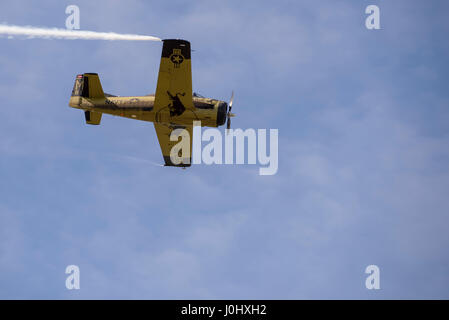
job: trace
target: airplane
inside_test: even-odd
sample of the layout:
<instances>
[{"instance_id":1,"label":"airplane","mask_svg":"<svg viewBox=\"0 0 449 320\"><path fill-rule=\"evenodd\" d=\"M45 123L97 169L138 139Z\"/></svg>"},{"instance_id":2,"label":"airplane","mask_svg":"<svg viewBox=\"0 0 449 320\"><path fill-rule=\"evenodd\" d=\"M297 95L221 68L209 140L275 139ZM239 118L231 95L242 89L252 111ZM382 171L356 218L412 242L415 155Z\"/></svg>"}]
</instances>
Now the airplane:
<instances>
[{"instance_id":1,"label":"airplane","mask_svg":"<svg viewBox=\"0 0 449 320\"><path fill-rule=\"evenodd\" d=\"M192 138L193 128L193 121L201 121L201 126L218 127L227 122L227 130L231 125L231 117L236 116L231 112L234 96L233 92L229 104L223 101L204 97L192 92L191 57L190 41L178 39L164 39L163 44L156 93L143 96L122 97L104 93L97 73L86 73L77 75L69 103L70 107L83 110L86 123L90 125L100 125L103 113L138 120L153 122L166 166L187 167L191 165L192 144L190 140L190 154L182 159L180 164L173 163L170 157L171 148L179 141L171 141L170 136L173 130L180 128L187 130Z\"/></svg>"}]
</instances>

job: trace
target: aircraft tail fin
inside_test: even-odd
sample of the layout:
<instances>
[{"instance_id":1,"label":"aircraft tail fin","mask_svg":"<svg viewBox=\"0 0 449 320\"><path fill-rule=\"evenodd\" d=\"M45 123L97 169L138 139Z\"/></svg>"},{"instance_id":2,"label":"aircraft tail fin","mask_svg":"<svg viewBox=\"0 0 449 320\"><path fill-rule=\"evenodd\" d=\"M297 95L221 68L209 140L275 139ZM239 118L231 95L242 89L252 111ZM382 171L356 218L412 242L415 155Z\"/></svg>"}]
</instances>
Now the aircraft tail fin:
<instances>
[{"instance_id":1,"label":"aircraft tail fin","mask_svg":"<svg viewBox=\"0 0 449 320\"><path fill-rule=\"evenodd\" d=\"M72 96L78 96L86 98L94 99L98 99L105 98L105 95L103 91L99 77L97 73L85 73L83 74L77 75L72 93Z\"/></svg>"},{"instance_id":2,"label":"aircraft tail fin","mask_svg":"<svg viewBox=\"0 0 449 320\"><path fill-rule=\"evenodd\" d=\"M106 98L104 93L97 73L85 73L83 74L77 75L72 93L72 97L80 97L78 104L78 107L81 101L81 97L89 99L104 99ZM102 117L102 113L97 111L85 110L85 119L87 124L95 125L99 125Z\"/></svg>"}]
</instances>

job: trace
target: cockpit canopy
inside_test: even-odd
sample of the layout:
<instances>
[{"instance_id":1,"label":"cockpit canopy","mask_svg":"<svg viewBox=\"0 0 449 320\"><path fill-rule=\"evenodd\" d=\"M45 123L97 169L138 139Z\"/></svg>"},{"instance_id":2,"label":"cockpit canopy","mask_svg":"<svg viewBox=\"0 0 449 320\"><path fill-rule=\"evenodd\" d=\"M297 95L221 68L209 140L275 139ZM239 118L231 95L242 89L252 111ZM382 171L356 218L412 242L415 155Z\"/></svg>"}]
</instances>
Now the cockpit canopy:
<instances>
[{"instance_id":1,"label":"cockpit canopy","mask_svg":"<svg viewBox=\"0 0 449 320\"><path fill-rule=\"evenodd\" d=\"M205 97L196 92L193 92L193 97L201 98L205 98Z\"/></svg>"}]
</instances>

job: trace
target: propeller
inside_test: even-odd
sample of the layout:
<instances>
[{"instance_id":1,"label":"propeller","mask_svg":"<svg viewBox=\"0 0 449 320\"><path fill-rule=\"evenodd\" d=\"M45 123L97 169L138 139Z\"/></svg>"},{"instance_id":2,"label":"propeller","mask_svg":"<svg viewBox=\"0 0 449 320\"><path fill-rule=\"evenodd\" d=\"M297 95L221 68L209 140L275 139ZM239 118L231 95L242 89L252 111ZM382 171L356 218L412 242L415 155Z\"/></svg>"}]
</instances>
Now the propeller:
<instances>
[{"instance_id":1,"label":"propeller","mask_svg":"<svg viewBox=\"0 0 449 320\"><path fill-rule=\"evenodd\" d=\"M229 105L229 109L226 116L227 116L227 130L229 130L231 126L231 118L235 116L235 114L231 113L234 97L234 93L232 90L232 93L230 101L228 105Z\"/></svg>"}]
</instances>

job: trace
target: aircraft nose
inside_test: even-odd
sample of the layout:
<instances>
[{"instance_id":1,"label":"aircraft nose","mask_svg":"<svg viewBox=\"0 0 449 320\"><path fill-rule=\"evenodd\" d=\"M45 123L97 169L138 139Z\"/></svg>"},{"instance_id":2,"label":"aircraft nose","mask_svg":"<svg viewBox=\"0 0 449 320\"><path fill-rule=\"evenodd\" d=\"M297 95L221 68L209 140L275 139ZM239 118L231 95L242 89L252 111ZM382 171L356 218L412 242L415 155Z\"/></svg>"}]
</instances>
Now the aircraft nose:
<instances>
[{"instance_id":1,"label":"aircraft nose","mask_svg":"<svg viewBox=\"0 0 449 320\"><path fill-rule=\"evenodd\" d=\"M225 111L225 113L226 113L228 109L228 104L225 102L220 103L225 107L223 107Z\"/></svg>"},{"instance_id":2,"label":"aircraft nose","mask_svg":"<svg viewBox=\"0 0 449 320\"><path fill-rule=\"evenodd\" d=\"M217 126L219 126L223 125L226 121L226 117L228 106L229 105L225 102L220 102L218 106L217 117Z\"/></svg>"}]
</instances>

